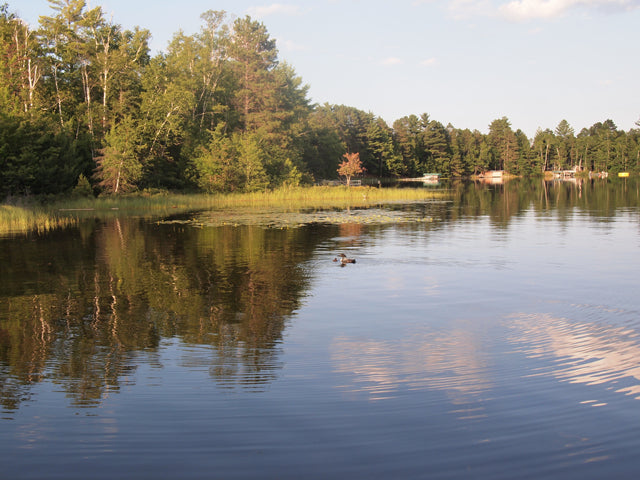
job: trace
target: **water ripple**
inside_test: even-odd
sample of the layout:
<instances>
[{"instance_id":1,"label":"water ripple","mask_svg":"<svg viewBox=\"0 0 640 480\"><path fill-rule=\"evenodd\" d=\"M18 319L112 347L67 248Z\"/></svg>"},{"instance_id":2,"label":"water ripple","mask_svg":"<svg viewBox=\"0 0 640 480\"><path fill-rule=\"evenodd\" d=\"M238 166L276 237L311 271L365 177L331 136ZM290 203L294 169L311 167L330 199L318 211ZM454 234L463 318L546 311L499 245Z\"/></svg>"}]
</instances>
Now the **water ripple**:
<instances>
[{"instance_id":1,"label":"water ripple","mask_svg":"<svg viewBox=\"0 0 640 480\"><path fill-rule=\"evenodd\" d=\"M626 326L615 326L599 322L581 322L542 313L536 314L513 314L509 319L514 332L513 341L528 358L542 360L551 360L549 364L532 371L531 375L551 375L564 382L588 385L604 385L609 389L640 400L640 347L637 330ZM593 406L600 405L596 400L588 400Z\"/></svg>"},{"instance_id":2,"label":"water ripple","mask_svg":"<svg viewBox=\"0 0 640 480\"><path fill-rule=\"evenodd\" d=\"M331 356L335 371L346 379L340 388L353 393L366 393L373 401L393 397L403 388L409 391L426 390L440 390L452 397L455 404L465 404L490 388L492 382L487 378L488 370L486 358L477 348L478 341L473 332L460 329L446 332L424 332L396 341L391 341L368 339L363 340L345 337L335 338L331 346ZM463 415L469 415L465 409Z\"/></svg>"}]
</instances>

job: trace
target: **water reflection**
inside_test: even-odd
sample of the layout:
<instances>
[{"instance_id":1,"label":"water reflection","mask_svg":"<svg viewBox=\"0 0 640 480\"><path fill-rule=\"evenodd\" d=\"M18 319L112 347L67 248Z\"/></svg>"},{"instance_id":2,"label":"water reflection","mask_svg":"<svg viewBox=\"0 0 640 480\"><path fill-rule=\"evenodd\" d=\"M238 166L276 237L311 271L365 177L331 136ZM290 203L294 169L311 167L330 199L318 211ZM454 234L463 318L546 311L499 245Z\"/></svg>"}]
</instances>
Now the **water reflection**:
<instances>
[{"instance_id":1,"label":"water reflection","mask_svg":"<svg viewBox=\"0 0 640 480\"><path fill-rule=\"evenodd\" d=\"M529 358L546 359L553 359L552 365L532 375L551 375L560 380L572 383L590 385L603 385L618 393L633 396L636 400L640 400L640 366L638 362L640 355L640 347L637 330L627 327L617 327L601 321L591 323L556 317L546 314L523 314L512 316L512 327L517 332L514 339L517 344L522 345L522 350ZM583 403L592 403L598 407L607 404L587 399ZM607 312L609 316L617 312Z\"/></svg>"},{"instance_id":2,"label":"water reflection","mask_svg":"<svg viewBox=\"0 0 640 480\"><path fill-rule=\"evenodd\" d=\"M454 199L453 208L449 210L450 220L488 215L495 227L506 226L514 218L531 209L540 214L553 213L561 218L568 218L576 209L589 216L604 220L609 220L615 217L617 213L629 207L637 208L640 204L640 182L636 177L627 183L619 179L577 179L573 182L547 181L542 179L513 179L503 184L488 186L480 184L459 182L451 185Z\"/></svg>"},{"instance_id":3,"label":"water reflection","mask_svg":"<svg viewBox=\"0 0 640 480\"><path fill-rule=\"evenodd\" d=\"M271 381L280 367L278 346L288 317L297 309L309 285L310 273L304 265L316 243L331 233L324 229L271 230L251 227L196 229L115 219L106 223L27 242L22 239L3 239L5 255L0 285L0 399L5 409L14 410L30 395L30 386L46 379L60 385L74 406L98 405L109 392L117 391L136 367L136 351L145 354L157 351L162 339L177 338L185 344L206 345L211 351L202 358L214 379L229 388L261 385Z\"/></svg>"},{"instance_id":4,"label":"water reflection","mask_svg":"<svg viewBox=\"0 0 640 480\"><path fill-rule=\"evenodd\" d=\"M176 340L195 349L186 349L181 363L188 369L205 369L222 388L259 390L274 380L282 368L282 338L288 322L313 286L313 253L329 244L357 250L383 241L382 230L359 223L335 225L309 224L300 228L279 229L248 226L199 228L179 223L160 224L116 218L105 222L84 222L77 228L38 237L0 238L0 402L11 412L30 399L32 386L47 380L66 392L73 406L94 406L133 380L142 356L148 362L160 362L157 353L163 341ZM491 389L487 363L476 332L464 325L447 331L422 331L400 341L364 340L341 336L332 343L331 358L337 373L350 378L346 389L378 399L392 397L401 389L435 389L447 392L457 404ZM573 183L515 179L500 185L451 184L451 200L407 205L376 206L377 211L383 208L419 213L415 216L433 218L433 222L387 226L397 232L411 230L420 233L413 241L428 243L431 233L489 217L492 232L501 232L531 209L542 217L551 213L561 222L571 223L575 209L606 225L624 210L636 213L640 201L639 182L620 183L588 180ZM606 330L585 337L581 332L589 327L540 317L533 331L522 330L522 342L537 340L536 348L573 361L554 371L558 378L590 384L598 381L619 384L619 391L640 397L639 373L632 363L639 352L633 336ZM388 290L402 290L406 281L401 272L384 280ZM443 287L435 276L425 287L430 294L439 293ZM468 259L450 258L449 265L462 269L468 266ZM479 235L478 228L470 228L468 235Z\"/></svg>"},{"instance_id":5,"label":"water reflection","mask_svg":"<svg viewBox=\"0 0 640 480\"><path fill-rule=\"evenodd\" d=\"M482 348L483 338L468 325L454 326L446 332L429 331L416 333L410 337L397 341L369 340L359 340L345 337L335 339L331 346L331 357L335 371L346 378L341 388L351 393L364 393L372 400L380 400L395 397L401 390L440 390L446 394L454 405L466 404L477 401L479 396L491 388L487 358Z\"/></svg>"}]
</instances>

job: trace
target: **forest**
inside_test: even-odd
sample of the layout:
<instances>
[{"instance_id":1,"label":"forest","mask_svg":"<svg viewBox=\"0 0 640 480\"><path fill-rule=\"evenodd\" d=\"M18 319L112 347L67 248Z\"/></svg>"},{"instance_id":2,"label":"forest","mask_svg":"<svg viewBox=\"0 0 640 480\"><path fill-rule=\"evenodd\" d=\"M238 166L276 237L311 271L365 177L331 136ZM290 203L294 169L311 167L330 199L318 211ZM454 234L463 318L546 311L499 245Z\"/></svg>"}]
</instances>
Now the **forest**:
<instances>
[{"instance_id":1,"label":"forest","mask_svg":"<svg viewBox=\"0 0 640 480\"><path fill-rule=\"evenodd\" d=\"M541 175L544 171L580 167L586 171L640 172L640 119L633 130L621 131L610 118L577 131L564 119L555 128L539 129L531 140L505 117L491 121L487 133L445 125L425 113L408 115L389 124L375 114L344 105L311 104L307 87L291 65L278 59L277 45L264 24L245 16L231 21L225 11L204 11L199 32L190 36L178 30L164 51L152 57L149 46L151 32L141 27L126 30L106 17L101 7L88 7L85 0L49 0L50 11L40 17L38 26L30 26L11 11L8 3L0 7L0 200L14 196L60 194L82 191L97 194L118 194L137 191L247 192L287 186L311 184L338 177L338 168L345 154L358 153L366 175L379 178L412 177L435 171L446 177L466 177L489 170L503 170L519 176Z\"/></svg>"}]
</instances>

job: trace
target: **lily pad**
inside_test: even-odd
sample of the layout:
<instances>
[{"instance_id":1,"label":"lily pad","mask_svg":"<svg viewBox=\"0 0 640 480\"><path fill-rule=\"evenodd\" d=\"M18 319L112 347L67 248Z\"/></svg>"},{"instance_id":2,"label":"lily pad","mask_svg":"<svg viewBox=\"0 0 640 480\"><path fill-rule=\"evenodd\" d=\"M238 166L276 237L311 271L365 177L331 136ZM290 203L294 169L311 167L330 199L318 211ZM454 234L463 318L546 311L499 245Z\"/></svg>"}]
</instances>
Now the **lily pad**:
<instances>
[{"instance_id":1,"label":"lily pad","mask_svg":"<svg viewBox=\"0 0 640 480\"><path fill-rule=\"evenodd\" d=\"M288 211L279 209L252 209L230 209L201 211L186 219L175 219L162 221L161 223L174 223L189 224L201 227L240 226L252 225L267 228L295 228L311 224L393 224L431 222L432 218L423 215L415 211L407 211L384 208L366 208L331 210Z\"/></svg>"}]
</instances>

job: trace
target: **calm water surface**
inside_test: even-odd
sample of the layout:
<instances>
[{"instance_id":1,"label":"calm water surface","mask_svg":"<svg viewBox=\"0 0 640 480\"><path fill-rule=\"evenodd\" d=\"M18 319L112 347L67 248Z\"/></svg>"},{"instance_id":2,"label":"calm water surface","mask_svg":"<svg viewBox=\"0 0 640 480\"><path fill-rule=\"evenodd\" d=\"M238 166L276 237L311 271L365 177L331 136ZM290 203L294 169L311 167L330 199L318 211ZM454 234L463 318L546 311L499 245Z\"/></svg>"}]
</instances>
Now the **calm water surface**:
<instances>
[{"instance_id":1,"label":"calm water surface","mask_svg":"<svg viewBox=\"0 0 640 480\"><path fill-rule=\"evenodd\" d=\"M128 219L88 222L75 229L44 236L0 238L0 479L86 479L407 478L488 479L511 478L638 478L640 439L640 196L638 182L601 182L577 184L510 183L504 186L457 185L450 200L384 207L388 215L419 217L422 222L314 224L287 229L240 226L202 227L205 211L192 223ZM343 268L332 261L342 251L358 261ZM373 216L373 211L352 210L349 215Z\"/></svg>"}]
</instances>

